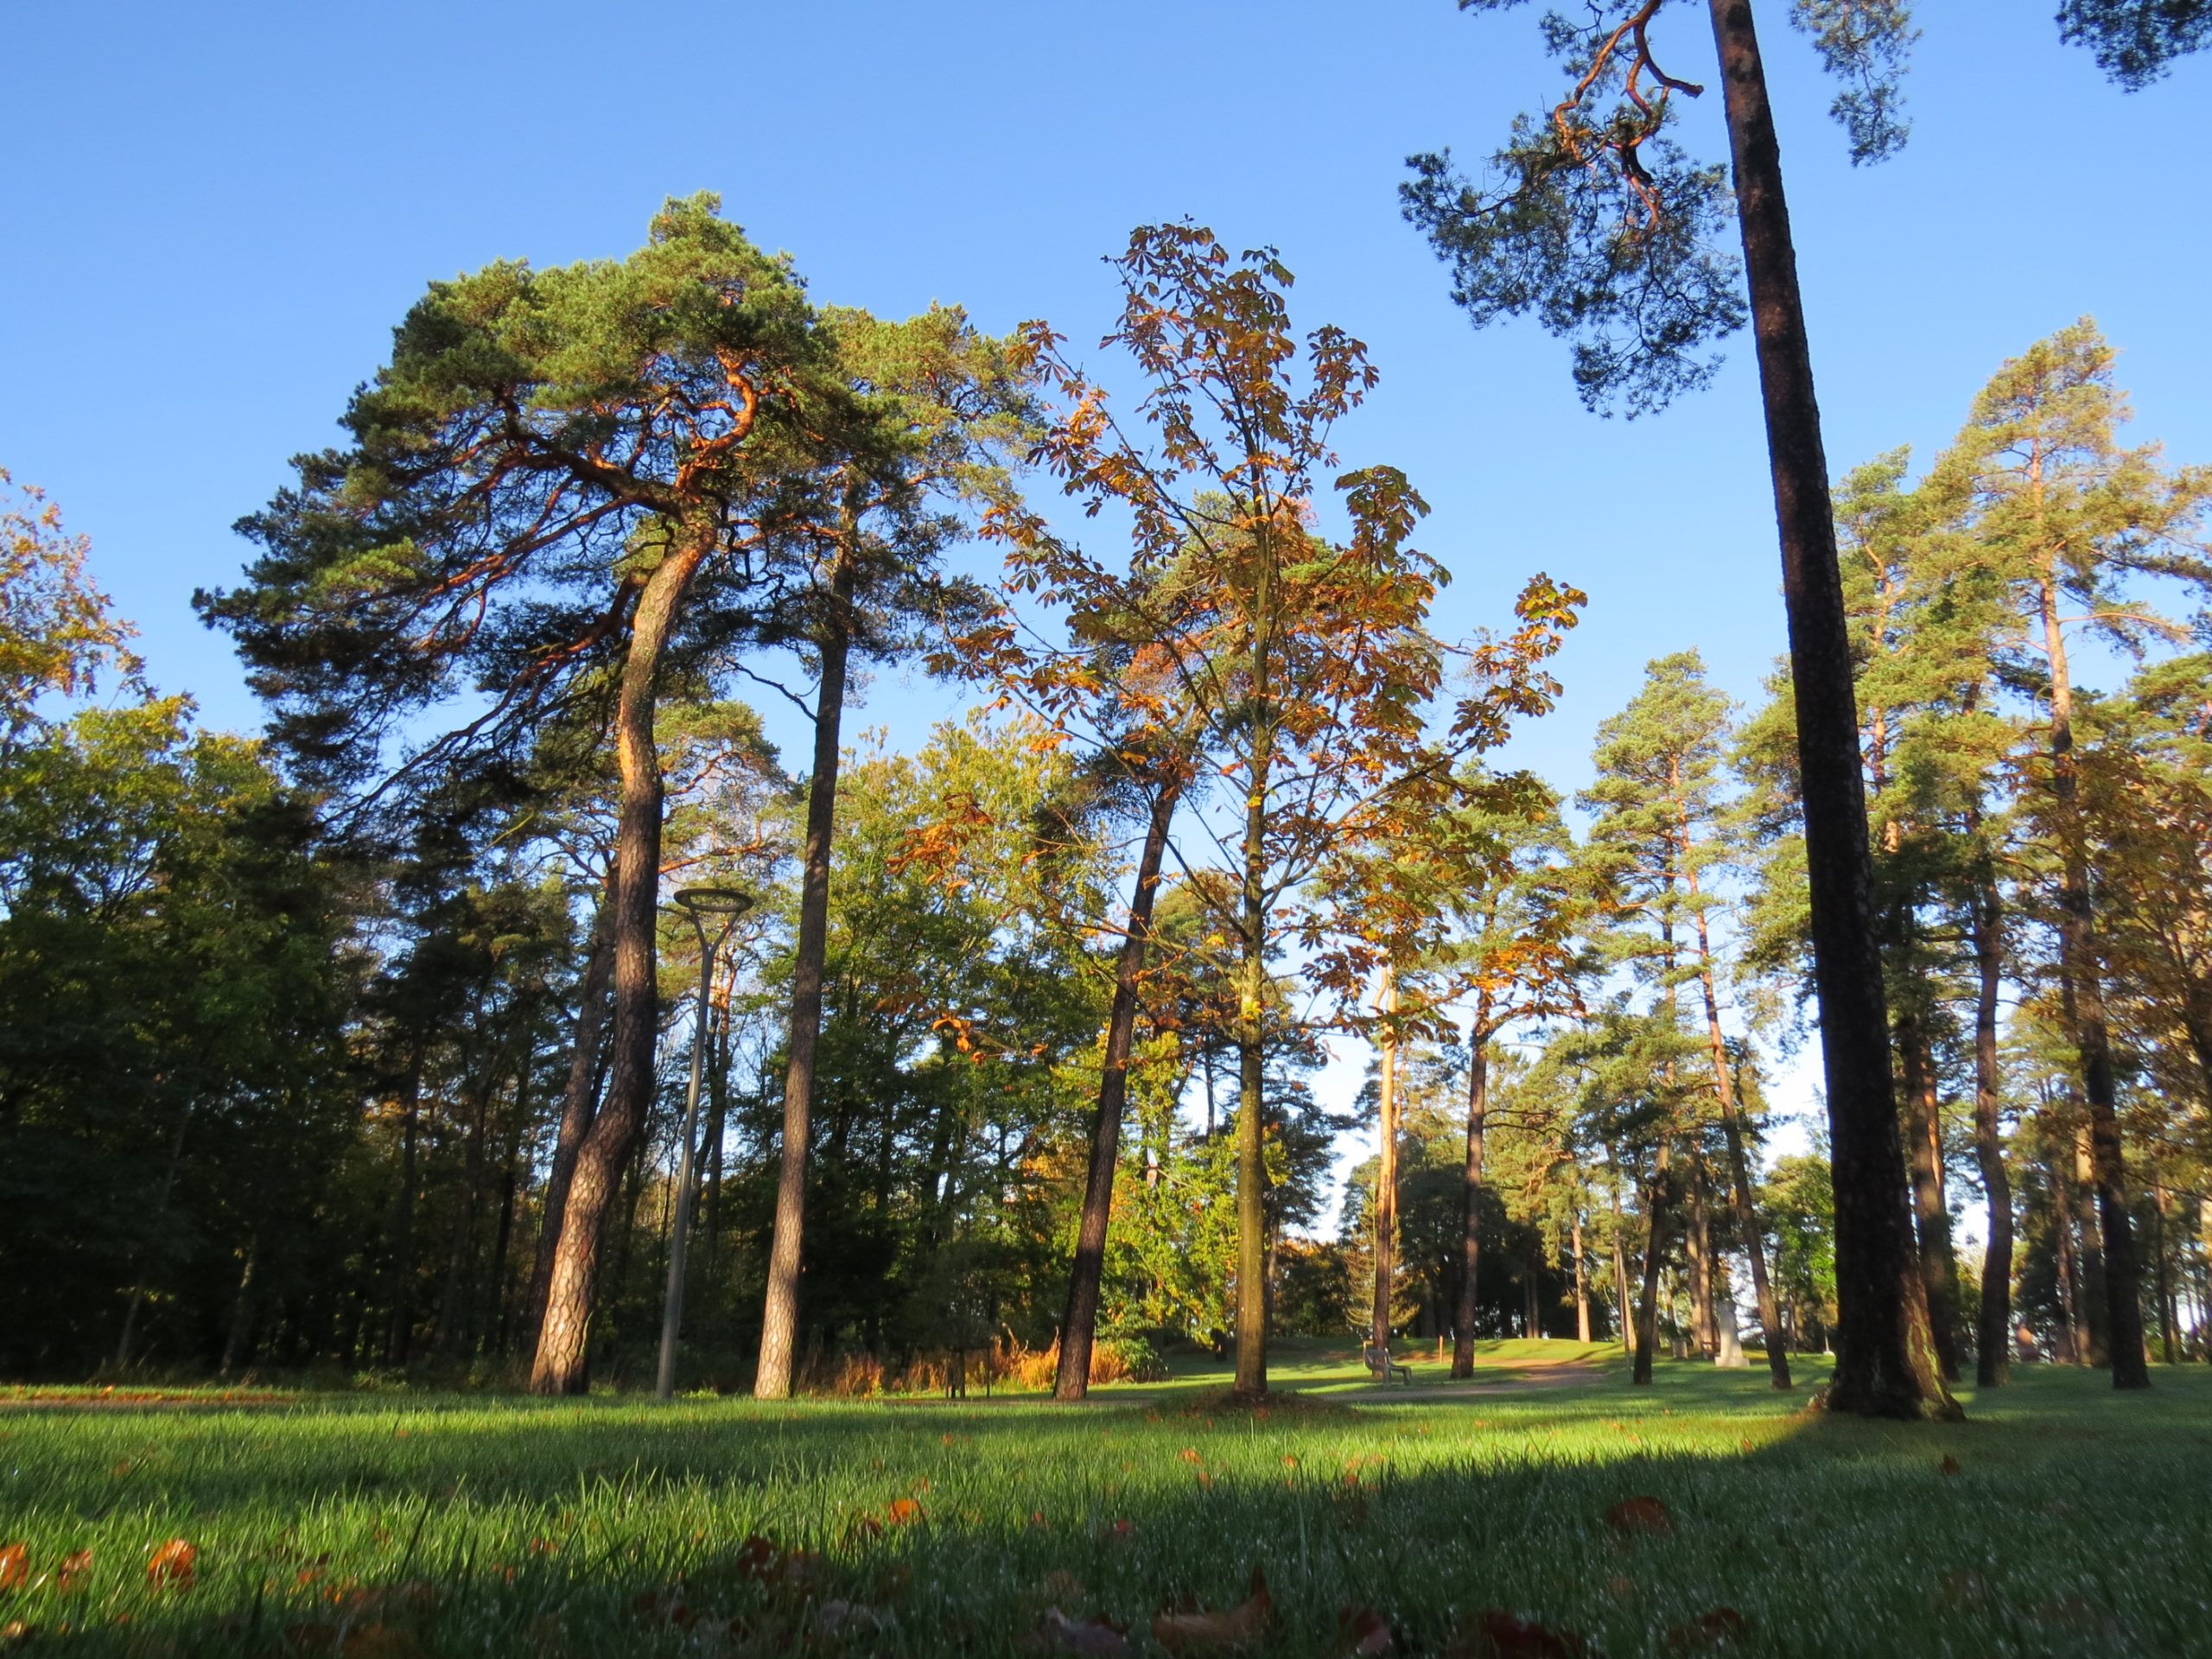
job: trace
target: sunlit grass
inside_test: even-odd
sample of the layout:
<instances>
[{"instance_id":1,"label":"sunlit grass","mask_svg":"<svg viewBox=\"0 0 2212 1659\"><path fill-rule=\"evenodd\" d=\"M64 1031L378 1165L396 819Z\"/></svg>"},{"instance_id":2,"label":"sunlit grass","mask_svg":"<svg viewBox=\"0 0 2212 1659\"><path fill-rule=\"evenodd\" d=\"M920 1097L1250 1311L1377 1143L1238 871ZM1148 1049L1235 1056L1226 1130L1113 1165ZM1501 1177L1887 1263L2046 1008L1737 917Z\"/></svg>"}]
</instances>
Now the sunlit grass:
<instances>
[{"instance_id":1,"label":"sunlit grass","mask_svg":"<svg viewBox=\"0 0 2212 1659\"><path fill-rule=\"evenodd\" d=\"M1487 1374L1581 1359L1595 1380L1522 1393L1476 1390L1387 1405L1358 1368L1356 1344L1285 1352L1274 1375L1311 1404L1244 1414L1219 1404L1213 1367L1071 1411L1014 1399L958 1403L548 1402L377 1396L232 1408L0 1408L0 1543L24 1543L25 1582L0 1594L0 1624L88 1650L238 1654L1019 1653L1048 1608L1129 1624L1131 1651L1150 1651L1149 1618L1171 1605L1232 1606L1262 1567L1276 1606L1267 1652L1341 1655L1340 1611L1371 1606L1395 1627L1400 1652L1443 1653L1489 1609L1578 1634L1605 1655L1672 1654L1669 1634L1726 1606L1749 1623L1732 1650L1815 1655L2204 1652L2212 1611L2212 1375L2161 1369L2151 1396L2113 1397L2104 1375L2031 1369L2012 1391L1969 1401L1969 1422L1940 1428L1831 1421L1768 1389L1764 1373L1662 1363L1653 1389L1629 1389L1612 1351L1554 1344L1486 1350ZM1674 1530L1624 1536L1606 1523L1613 1504L1644 1494L1665 1503ZM148 1586L154 1549L181 1537L197 1548L190 1589ZM817 1558L760 1563L742 1552L753 1536ZM87 1549L91 1563L62 1591L60 1563Z\"/></svg>"}]
</instances>

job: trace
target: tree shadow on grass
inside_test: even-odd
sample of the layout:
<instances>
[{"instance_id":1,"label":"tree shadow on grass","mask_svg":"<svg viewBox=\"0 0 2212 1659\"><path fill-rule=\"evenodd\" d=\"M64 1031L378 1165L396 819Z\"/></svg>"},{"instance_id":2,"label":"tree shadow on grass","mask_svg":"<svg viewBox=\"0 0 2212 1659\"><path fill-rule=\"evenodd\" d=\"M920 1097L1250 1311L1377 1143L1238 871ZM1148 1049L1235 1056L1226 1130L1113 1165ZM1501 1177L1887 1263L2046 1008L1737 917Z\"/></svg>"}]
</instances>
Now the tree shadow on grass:
<instances>
[{"instance_id":1,"label":"tree shadow on grass","mask_svg":"<svg viewBox=\"0 0 2212 1659\"><path fill-rule=\"evenodd\" d=\"M1131 1624L1135 1652L1162 1608L1235 1608L1262 1567L1274 1605L1264 1652L1341 1656L1340 1613L1372 1610L1403 1653L1446 1653L1490 1611L1585 1639L1592 1654L1669 1654L1727 1638L1731 1653L2185 1653L2198 1638L2211 1541L2212 1388L2178 1378L2150 1403L2113 1399L2095 1377L2034 1374L1966 1425L1927 1427L1830 1421L1745 1375L1663 1367L1655 1388L1305 1413L694 1404L464 1407L212 1421L200 1414L71 1426L5 1421L6 1511L40 1581L8 1592L0 1613L88 1650L342 1655L773 1652L929 1655L1062 1650L1051 1613ZM147 1552L172 1535L198 1548L193 1587L149 1588ZM1634 1497L1656 1498L1664 1523L1624 1529L1607 1517ZM66 1594L49 1580L60 1559L92 1548L92 1573Z\"/></svg>"}]
</instances>

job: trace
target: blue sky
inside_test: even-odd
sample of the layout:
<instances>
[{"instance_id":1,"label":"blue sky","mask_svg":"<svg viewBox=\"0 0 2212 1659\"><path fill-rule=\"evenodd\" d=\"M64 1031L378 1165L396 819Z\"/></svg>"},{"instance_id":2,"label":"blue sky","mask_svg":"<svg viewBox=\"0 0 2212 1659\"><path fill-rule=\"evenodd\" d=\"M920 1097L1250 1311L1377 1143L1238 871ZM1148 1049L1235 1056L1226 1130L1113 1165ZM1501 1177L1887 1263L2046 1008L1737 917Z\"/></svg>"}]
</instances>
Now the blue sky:
<instances>
[{"instance_id":1,"label":"blue sky","mask_svg":"<svg viewBox=\"0 0 2212 1659\"><path fill-rule=\"evenodd\" d=\"M1573 402L1561 347L1529 323L1473 334L1446 301L1442 270L1399 216L1393 192L1408 151L1446 143L1478 157L1516 111L1556 94L1529 13L1465 17L1443 0L1348 7L1243 1L1112 7L668 4L646 11L448 3L18 8L0 140L11 227L0 270L0 463L56 496L143 642L160 683L194 692L215 723L255 721L226 649L189 614L193 587L231 580L245 552L227 527L282 482L288 455L331 441L334 417L425 281L507 256L548 263L628 251L662 195L712 188L760 241L792 251L819 298L895 313L957 301L993 329L1042 315L1081 344L1103 332L1114 297L1100 260L1139 220L1192 214L1236 246L1272 241L1298 273L1300 321L1338 321L1370 342L1383 385L1343 435L1345 461L1402 465L1434 505L1425 543L1459 573L1441 617L1448 627L1493 620L1522 573L1547 567L1591 592L1589 620L1563 660L1567 703L1516 747L1522 759L1576 782L1595 721L1630 696L1644 659L1696 644L1729 690L1751 697L1783 640L1770 511L1747 348L1709 391L1656 420L1599 422ZM1839 469L1896 442L1940 445L1999 359L2085 312L2120 344L2139 423L2180 459L2212 459L2207 211L2194 168L2211 60L2132 98L2116 92L2030 7L1929 8L1910 86L1916 132L1899 160L1850 169L1808 50L1773 4L1765 20L1832 462ZM1666 13L1660 41L1675 73L1709 73L1702 8ZM1712 98L1688 110L1685 141L1719 153ZM879 695L870 721L933 701Z\"/></svg>"},{"instance_id":2,"label":"blue sky","mask_svg":"<svg viewBox=\"0 0 2212 1659\"><path fill-rule=\"evenodd\" d=\"M1325 6L1281 0L1094 6L665 3L648 9L473 3L150 4L11 8L0 149L10 229L0 267L0 465L46 486L93 543L99 575L137 625L157 683L197 694L211 722L246 728L257 718L226 649L190 615L193 588L232 580L245 551L227 527L283 480L288 455L331 442L334 420L426 281L509 256L545 264L629 251L663 195L711 188L760 243L791 251L820 299L895 313L957 301L994 330L1041 315L1080 344L1104 332L1114 298L1100 259L1139 221L1191 214L1236 246L1273 242L1297 273L1300 321L1340 322L1369 342L1383 384L1342 437L1345 461L1402 466L1434 506L1424 543L1459 574L1440 619L1452 631L1496 620L1523 574L1544 567L1590 592L1589 620L1560 662L1567 698L1515 752L1570 787L1582 780L1593 726L1631 695L1645 659L1694 644L1730 691L1750 699L1783 640L1765 461L1745 343L1713 389L1663 416L1628 423L1592 418L1573 399L1563 348L1526 323L1474 334L1447 302L1442 270L1399 215L1394 193L1408 152L1451 143L1468 160L1488 153L1514 113L1557 96L1530 12L1465 17L1446 0ZM1998 361L2083 313L2119 344L2145 435L2182 460L2212 460L2206 193L2199 159L2212 59L2134 97L2113 90L2034 4L1929 6L1910 80L1913 142L1885 167L1849 168L1808 49L1774 0L1763 7L1831 461L1838 471L1897 442L1940 446ZM1656 39L1675 73L1711 76L1704 9L1684 3L1664 13ZM935 699L900 694L892 676L861 717L903 734ZM1717 98L1688 110L1684 141L1720 155Z\"/></svg>"}]
</instances>

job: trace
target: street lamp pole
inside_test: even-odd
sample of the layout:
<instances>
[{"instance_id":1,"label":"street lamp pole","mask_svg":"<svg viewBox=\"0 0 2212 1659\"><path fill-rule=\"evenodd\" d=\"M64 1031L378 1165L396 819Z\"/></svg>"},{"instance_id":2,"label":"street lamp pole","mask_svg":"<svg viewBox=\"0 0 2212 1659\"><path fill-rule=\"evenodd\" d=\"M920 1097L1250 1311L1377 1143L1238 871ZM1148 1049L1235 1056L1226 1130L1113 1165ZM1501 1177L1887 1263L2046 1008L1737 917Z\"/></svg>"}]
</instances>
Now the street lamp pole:
<instances>
[{"instance_id":1,"label":"street lamp pole","mask_svg":"<svg viewBox=\"0 0 2212 1659\"><path fill-rule=\"evenodd\" d=\"M751 895L728 889L693 888L678 891L673 900L692 921L700 942L701 974L695 1039L678 1166L676 1212L672 1227L657 1379L656 1399L665 1402L672 1398L677 1345L681 1321L688 1236L693 1205L694 1166L702 1069L709 1033L711 981L715 956L738 918L753 904Z\"/></svg>"}]
</instances>

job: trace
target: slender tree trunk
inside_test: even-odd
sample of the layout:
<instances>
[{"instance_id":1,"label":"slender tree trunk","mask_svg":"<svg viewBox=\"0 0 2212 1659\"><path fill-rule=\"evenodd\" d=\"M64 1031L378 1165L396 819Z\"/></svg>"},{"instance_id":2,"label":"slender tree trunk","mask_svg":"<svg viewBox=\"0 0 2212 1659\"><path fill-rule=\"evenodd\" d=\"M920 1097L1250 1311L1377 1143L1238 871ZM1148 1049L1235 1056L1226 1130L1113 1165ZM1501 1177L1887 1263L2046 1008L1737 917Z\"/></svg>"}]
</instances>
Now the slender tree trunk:
<instances>
[{"instance_id":1,"label":"slender tree trunk","mask_svg":"<svg viewBox=\"0 0 2212 1659\"><path fill-rule=\"evenodd\" d=\"M257 1233L248 1242L218 1374L226 1380L236 1375L247 1356L253 1319L254 1287L260 1247Z\"/></svg>"},{"instance_id":2,"label":"slender tree trunk","mask_svg":"<svg viewBox=\"0 0 2212 1659\"><path fill-rule=\"evenodd\" d=\"M2152 1233L2155 1279L2155 1292L2159 1325L2162 1362L2171 1365L2176 1363L2175 1328L2177 1317L2169 1270L2168 1224L2171 1208L2171 1195L2163 1183L2154 1183L2152 1194Z\"/></svg>"},{"instance_id":3,"label":"slender tree trunk","mask_svg":"<svg viewBox=\"0 0 2212 1659\"><path fill-rule=\"evenodd\" d=\"M813 766L810 785L775 1217L754 1393L760 1399L785 1399L792 1392L816 1058L821 1026L829 915L829 896L842 713L851 639L850 600L855 577L849 556L842 556L830 586L830 611L820 644L821 675L816 712Z\"/></svg>"},{"instance_id":4,"label":"slender tree trunk","mask_svg":"<svg viewBox=\"0 0 2212 1659\"><path fill-rule=\"evenodd\" d=\"M1942 1163L1937 1081L1929 1030L1918 1007L1908 998L1897 1016L1897 1043L1901 1071L1921 1274L1927 1291L1931 1332L1942 1373L1947 1383L1959 1376L1955 1276Z\"/></svg>"},{"instance_id":5,"label":"slender tree trunk","mask_svg":"<svg viewBox=\"0 0 2212 1659\"><path fill-rule=\"evenodd\" d=\"M1611 1145L1606 1147L1607 1165L1612 1177L1609 1194L1612 1224L1611 1250L1615 1299L1615 1324L1625 1352L1632 1357L1636 1346L1633 1325L1633 1310L1624 1247L1626 1224L1620 1200L1619 1173Z\"/></svg>"},{"instance_id":6,"label":"slender tree trunk","mask_svg":"<svg viewBox=\"0 0 2212 1659\"><path fill-rule=\"evenodd\" d=\"M532 1109L525 1091L531 1065L525 1058L502 1164L499 1205L486 1293L475 1323L490 1355L502 1357L506 1350L510 1283L510 1261L515 1206L520 1184L524 1131Z\"/></svg>"},{"instance_id":7,"label":"slender tree trunk","mask_svg":"<svg viewBox=\"0 0 2212 1659\"><path fill-rule=\"evenodd\" d=\"M180 1168L187 1128L190 1116L190 1102L187 1102L178 1113L164 1164L163 1173L152 1212L157 1225L165 1217ZM128 1295L116 1353L117 1370L127 1370L134 1355L137 1320L146 1296L143 1281L133 1285ZM146 1266L142 1261L137 1278L143 1281Z\"/></svg>"},{"instance_id":8,"label":"slender tree trunk","mask_svg":"<svg viewBox=\"0 0 2212 1659\"><path fill-rule=\"evenodd\" d=\"M2077 1283L2086 1338L2081 1345L2082 1364L2101 1368L2110 1363L2110 1333L2107 1308L2107 1287L2101 1250L2090 1128L2077 1116L2074 1141L2072 1190L2075 1197L2075 1226L2077 1241ZM2073 1102L2078 1112L2082 1104L2077 1094Z\"/></svg>"},{"instance_id":9,"label":"slender tree trunk","mask_svg":"<svg viewBox=\"0 0 2212 1659\"><path fill-rule=\"evenodd\" d=\"M1662 1141L1656 1154L1646 1196L1647 1241L1643 1257L1641 1298L1637 1316L1637 1334L1631 1381L1635 1385L1648 1385L1652 1382L1656 1339L1659 1284L1666 1243L1665 1225L1670 1204L1670 1147Z\"/></svg>"},{"instance_id":10,"label":"slender tree trunk","mask_svg":"<svg viewBox=\"0 0 2212 1659\"><path fill-rule=\"evenodd\" d=\"M1728 1159L1732 1210L1753 1283L1773 1388L1785 1391L1793 1386L1777 1299L1770 1283L1733 1074L1719 1014L1716 983L1708 925L1701 906L1695 911L1700 988L1707 1023L1708 1049ZM1699 890L1694 869L1688 874L1690 892L1694 899Z\"/></svg>"},{"instance_id":11,"label":"slender tree trunk","mask_svg":"<svg viewBox=\"0 0 2212 1659\"><path fill-rule=\"evenodd\" d=\"M579 995L569 1071L545 1191L524 1325L536 1336L542 1326L577 1155L592 1121L600 1077L599 1060L607 992L613 961L612 872L597 906Z\"/></svg>"},{"instance_id":12,"label":"slender tree trunk","mask_svg":"<svg viewBox=\"0 0 2212 1659\"><path fill-rule=\"evenodd\" d=\"M2076 812L2077 785L2071 721L2072 692L2054 579L2043 586L2043 621L2052 681L2051 784L2063 844L2058 932L2062 972L2062 1001L2073 1030L2088 1111L2110 1357L2115 1389L2139 1389L2150 1387L2140 1306L2141 1278L2131 1230L2101 957L2087 857ZM2034 483L2040 512L2040 474Z\"/></svg>"},{"instance_id":13,"label":"slender tree trunk","mask_svg":"<svg viewBox=\"0 0 2212 1659\"><path fill-rule=\"evenodd\" d=\"M1907 1417L1958 1414L1937 1370L1901 1179L1904 1155L1888 1053L1888 1024L1874 920L1872 878L1850 636L1840 582L1826 462L1777 138L1750 0L1709 0L1719 62L1762 389L1784 578L1809 880L1809 903L1831 1140L1840 1351L1827 1402L1834 1410Z\"/></svg>"},{"instance_id":14,"label":"slender tree trunk","mask_svg":"<svg viewBox=\"0 0 2212 1659\"><path fill-rule=\"evenodd\" d=\"M2053 1215L2055 1270L2064 1325L2065 1361L2080 1365L2089 1364L2090 1344L2075 1227L2075 1213L2072 1173L2073 1154L2070 1132L2067 1139L2055 1147L2050 1166Z\"/></svg>"},{"instance_id":15,"label":"slender tree trunk","mask_svg":"<svg viewBox=\"0 0 2212 1659\"><path fill-rule=\"evenodd\" d=\"M1700 1357L1712 1358L1718 1348L1718 1334L1713 1304L1713 1283L1715 1269L1712 1249L1708 1186L1701 1157L1694 1153L1691 1159L1691 1217L1686 1239L1691 1281L1692 1323L1694 1343Z\"/></svg>"},{"instance_id":16,"label":"slender tree trunk","mask_svg":"<svg viewBox=\"0 0 2212 1659\"><path fill-rule=\"evenodd\" d=\"M639 594L620 683L614 725L620 800L611 895L613 957L612 1056L605 1101L580 1144L564 1209L531 1382L532 1392L550 1395L580 1395L588 1388L588 1346L604 1224L637 1143L653 1092L658 1020L656 916L658 894L664 789L653 731L658 669L681 601L709 547L704 539L668 551Z\"/></svg>"},{"instance_id":17,"label":"slender tree trunk","mask_svg":"<svg viewBox=\"0 0 2212 1659\"><path fill-rule=\"evenodd\" d=\"M1375 1268L1370 1327L1370 1341L1377 1348L1387 1351L1391 1333L1395 1262L1397 1233L1397 1125L1396 1074L1397 1046L1395 1027L1386 1023L1381 1034L1378 1102L1378 1167L1374 1205ZM1397 1011L1395 968L1385 965L1382 1004L1386 1020Z\"/></svg>"},{"instance_id":18,"label":"slender tree trunk","mask_svg":"<svg viewBox=\"0 0 2212 1659\"><path fill-rule=\"evenodd\" d=\"M1252 703L1255 712L1243 838L1240 905L1242 954L1236 1033L1239 1064L1239 1100L1236 1140L1238 1247L1235 1395L1255 1401L1268 1392L1265 1264L1264 1051L1268 916L1267 829L1274 747L1269 634L1265 624L1273 603L1269 546L1263 550L1255 612L1261 620L1253 654Z\"/></svg>"},{"instance_id":19,"label":"slender tree trunk","mask_svg":"<svg viewBox=\"0 0 2212 1659\"><path fill-rule=\"evenodd\" d=\"M1476 1321L1479 1308L1478 1276L1480 1259L1480 1224L1484 1173L1491 996L1487 990L1478 993L1478 1006L1469 1035L1470 1073L1462 1200L1461 1274L1451 1376L1463 1379L1473 1376Z\"/></svg>"},{"instance_id":20,"label":"slender tree trunk","mask_svg":"<svg viewBox=\"0 0 2212 1659\"><path fill-rule=\"evenodd\" d=\"M390 1295L384 1356L386 1364L405 1364L411 1338L414 1264L414 1229L416 1198L421 1081L423 1056L419 1044L410 1059L406 1082L402 1125L402 1156L398 1189L394 1198L394 1217L391 1228Z\"/></svg>"},{"instance_id":21,"label":"slender tree trunk","mask_svg":"<svg viewBox=\"0 0 2212 1659\"><path fill-rule=\"evenodd\" d=\"M1063 1325L1054 1399L1063 1402L1080 1402L1086 1395L1093 1351L1121 1128L1126 1103L1128 1067L1140 1003L1140 986L1150 939L1152 916L1181 784L1177 780L1164 782L1155 790L1140 855L1109 1019L1084 1201Z\"/></svg>"},{"instance_id":22,"label":"slender tree trunk","mask_svg":"<svg viewBox=\"0 0 2212 1659\"><path fill-rule=\"evenodd\" d=\"M1571 1238L1577 1319L1577 1340L1586 1345L1592 1342L1592 1323L1581 1221L1579 1212L1573 1224Z\"/></svg>"},{"instance_id":23,"label":"slender tree trunk","mask_svg":"<svg viewBox=\"0 0 2212 1659\"><path fill-rule=\"evenodd\" d=\"M1977 1335L1977 1383L1982 1389L2009 1384L2012 1336L2011 1285L2014 1239L2012 1190L2004 1157L2000 1117L1998 1018L2002 973L2001 901L1993 876L1985 869L1979 876L1970 910L1977 973L1974 1134L1977 1160L1987 1203L1987 1230Z\"/></svg>"}]
</instances>

